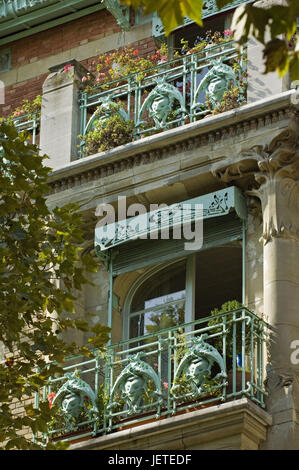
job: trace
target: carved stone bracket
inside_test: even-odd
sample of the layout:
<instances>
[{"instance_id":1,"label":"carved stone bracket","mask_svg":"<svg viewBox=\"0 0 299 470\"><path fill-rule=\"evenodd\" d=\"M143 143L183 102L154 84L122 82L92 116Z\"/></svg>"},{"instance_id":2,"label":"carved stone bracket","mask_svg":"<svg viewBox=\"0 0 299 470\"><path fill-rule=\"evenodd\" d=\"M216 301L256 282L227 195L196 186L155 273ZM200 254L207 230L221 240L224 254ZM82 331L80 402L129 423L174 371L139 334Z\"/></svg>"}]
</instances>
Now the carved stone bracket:
<instances>
[{"instance_id":1,"label":"carved stone bracket","mask_svg":"<svg viewBox=\"0 0 299 470\"><path fill-rule=\"evenodd\" d=\"M264 146L258 145L251 148L247 151L239 154L239 161L222 169L214 171L213 174L224 183L228 183L247 177L251 177L251 186L247 186L246 195L256 197L261 201L263 216L263 234L262 238L265 244L274 237L283 237L299 241L299 226L298 222L299 202L299 128L298 113L294 111L288 127L277 135L270 143Z\"/></svg>"}]
</instances>

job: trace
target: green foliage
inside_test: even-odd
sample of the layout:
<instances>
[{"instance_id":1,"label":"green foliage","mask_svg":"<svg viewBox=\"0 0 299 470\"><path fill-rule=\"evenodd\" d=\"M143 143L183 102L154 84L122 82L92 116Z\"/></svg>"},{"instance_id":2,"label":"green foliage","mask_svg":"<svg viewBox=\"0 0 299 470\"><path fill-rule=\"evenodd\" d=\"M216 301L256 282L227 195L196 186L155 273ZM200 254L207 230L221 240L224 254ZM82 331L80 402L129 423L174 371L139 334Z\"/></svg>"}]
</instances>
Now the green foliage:
<instances>
[{"instance_id":1,"label":"green foliage","mask_svg":"<svg viewBox=\"0 0 299 470\"><path fill-rule=\"evenodd\" d=\"M34 116L38 117L40 115L41 109L42 99L41 95L38 95L31 101L27 99L24 99L19 107L15 108L15 110L6 118L6 122L12 124L14 120L23 116L26 116L28 120L33 119ZM1 118L2 122L4 119L2 118Z\"/></svg>"},{"instance_id":2,"label":"green foliage","mask_svg":"<svg viewBox=\"0 0 299 470\"><path fill-rule=\"evenodd\" d=\"M106 120L104 126L91 131L84 137L79 135L79 139L85 139L85 155L91 155L99 152L108 150L130 142L133 140L134 122L130 120L126 120L117 114Z\"/></svg>"},{"instance_id":3,"label":"green foliage","mask_svg":"<svg viewBox=\"0 0 299 470\"><path fill-rule=\"evenodd\" d=\"M289 70L291 80L299 79L299 41L298 37L294 36L296 32L296 19L299 15L299 4L297 0L287 0L282 4L273 4L264 9L262 5L246 4L237 9L233 19L232 29L234 30L234 39L241 44L245 43L250 35L254 37L260 42L265 45L264 51L265 67L265 73L277 71L281 77ZM269 40L268 31L270 32L270 38Z\"/></svg>"},{"instance_id":4,"label":"green foliage","mask_svg":"<svg viewBox=\"0 0 299 470\"><path fill-rule=\"evenodd\" d=\"M214 109L213 108L212 114L215 115L232 109L236 108L240 106L240 91L239 87L234 87L229 90L225 92L224 93L223 98L220 104Z\"/></svg>"},{"instance_id":5,"label":"green foliage","mask_svg":"<svg viewBox=\"0 0 299 470\"><path fill-rule=\"evenodd\" d=\"M2 122L0 126L0 188L1 192L0 215L0 277L1 281L0 300L0 340L5 349L5 359L0 365L0 441L5 448L32 449L39 447L29 439L19 435L19 431L27 428L36 434L44 432L53 415L47 400L40 403L39 409L35 409L32 404L27 404L36 392L47 383L48 377L62 373L61 366L66 356L81 354L88 356L92 354L87 347L80 348L74 343L66 344L60 334L73 329L86 330L88 325L83 319L79 319L74 315L76 298L74 294L75 290L79 291L87 281L84 272L96 272L96 264L89 255L80 256L80 244L84 241L83 222L77 206L70 204L50 211L47 205L46 196L50 190L47 181L50 169L43 164L47 156L39 156L37 147L25 141L25 137L12 126ZM99 347L107 341L109 328L94 325L92 342ZM26 408L23 414L13 414L12 403L20 407L24 404L26 398Z\"/></svg>"},{"instance_id":6,"label":"green foliage","mask_svg":"<svg viewBox=\"0 0 299 470\"><path fill-rule=\"evenodd\" d=\"M242 308L242 304L236 300L232 300L224 303L220 308L216 308L211 311L211 317L214 317L208 323L208 327L222 324L225 316L220 316L215 319L216 315L217 315L235 310ZM226 340L226 354L228 358L233 358L233 327L232 316L230 315L226 317L227 322L226 327L227 331ZM242 344L241 327L241 323L237 321L236 326L236 353L241 353ZM223 340L221 334L214 342L213 346L222 354L223 346ZM217 332L222 333L222 325L217 329L212 332L216 333Z\"/></svg>"}]
</instances>

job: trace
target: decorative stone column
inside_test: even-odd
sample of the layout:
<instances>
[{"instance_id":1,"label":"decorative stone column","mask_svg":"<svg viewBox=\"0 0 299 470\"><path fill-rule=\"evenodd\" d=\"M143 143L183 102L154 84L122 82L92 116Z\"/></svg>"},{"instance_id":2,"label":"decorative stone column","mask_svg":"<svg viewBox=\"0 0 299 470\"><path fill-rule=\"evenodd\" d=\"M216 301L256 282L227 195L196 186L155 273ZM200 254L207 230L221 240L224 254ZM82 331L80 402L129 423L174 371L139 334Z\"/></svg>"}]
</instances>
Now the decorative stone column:
<instances>
[{"instance_id":1,"label":"decorative stone column","mask_svg":"<svg viewBox=\"0 0 299 470\"><path fill-rule=\"evenodd\" d=\"M257 145L239 154L234 163L214 171L214 175L223 183L230 184L234 181L241 185L248 197L258 198L261 204L262 228L261 240L263 247L263 318L273 327L268 350L268 355L265 359L266 369L266 388L269 395L266 401L266 410L272 415L273 423L270 428L263 449L299 449L299 123L298 96L293 99L294 105L290 111L288 126L272 139L268 145ZM248 229L245 241L248 245ZM251 277L246 287L253 282ZM248 290L252 291L252 284Z\"/></svg>"},{"instance_id":2,"label":"decorative stone column","mask_svg":"<svg viewBox=\"0 0 299 470\"><path fill-rule=\"evenodd\" d=\"M54 169L66 166L70 162L78 158L77 137L80 132L80 121L79 88L82 78L88 71L75 60L70 60L69 62L58 65L49 69L51 73L44 82L43 88L41 122L41 129L40 144L41 152L47 154L50 158L47 164Z\"/></svg>"},{"instance_id":3,"label":"decorative stone column","mask_svg":"<svg viewBox=\"0 0 299 470\"><path fill-rule=\"evenodd\" d=\"M260 154L257 162L260 172L254 176L260 188L249 192L259 198L262 204L263 222L264 266L264 310L265 318L275 329L271 336L267 369L267 379L266 384L269 395L267 402L267 410L273 416L273 425L269 430L265 448L272 449L299 449L299 369L292 345L295 341L299 341L299 115L294 111L289 127L278 135Z\"/></svg>"}]
</instances>

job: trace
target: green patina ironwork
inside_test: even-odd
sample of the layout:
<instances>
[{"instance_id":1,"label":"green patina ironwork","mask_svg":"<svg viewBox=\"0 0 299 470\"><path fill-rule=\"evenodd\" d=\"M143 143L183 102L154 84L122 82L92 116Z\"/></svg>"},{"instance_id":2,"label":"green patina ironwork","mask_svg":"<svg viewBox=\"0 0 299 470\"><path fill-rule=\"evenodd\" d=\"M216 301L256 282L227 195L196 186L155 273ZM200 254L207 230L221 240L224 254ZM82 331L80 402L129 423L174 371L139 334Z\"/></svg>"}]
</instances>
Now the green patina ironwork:
<instances>
[{"instance_id":1,"label":"green patina ironwork","mask_svg":"<svg viewBox=\"0 0 299 470\"><path fill-rule=\"evenodd\" d=\"M166 81L166 75L156 80L156 85L145 100L139 112L136 127L146 123L146 121L142 121L141 118L146 110L149 109L149 116L153 118L157 129L163 128L167 128L167 119L169 115L173 110L174 101L177 100L180 106L174 113L175 116L179 114L182 115L186 114L186 111L183 97L176 87Z\"/></svg>"},{"instance_id":2,"label":"green patina ironwork","mask_svg":"<svg viewBox=\"0 0 299 470\"><path fill-rule=\"evenodd\" d=\"M19 117L13 118L9 117L8 121L14 125L19 133L23 132L27 132L31 137L31 143L36 145L37 141L37 136L39 131L40 121L40 113L34 113L32 114L25 114Z\"/></svg>"},{"instance_id":3,"label":"green patina ironwork","mask_svg":"<svg viewBox=\"0 0 299 470\"><path fill-rule=\"evenodd\" d=\"M124 120L128 120L128 115L120 104L118 104L113 101L113 97L109 95L110 96L103 97L101 104L96 110L92 116L87 124L84 135L87 134L90 130L94 130L105 126L105 122L111 117L116 114L123 118Z\"/></svg>"},{"instance_id":4,"label":"green patina ironwork","mask_svg":"<svg viewBox=\"0 0 299 470\"><path fill-rule=\"evenodd\" d=\"M176 383L184 373L187 381L189 381L192 387L194 397L198 397L203 393L207 378L210 378L212 365L216 362L222 371L215 376L215 380L228 377L225 371L225 365L222 357L219 353L216 348L205 342L204 339L209 335L202 335L199 337L192 338L190 350L185 354L180 363L175 374L174 380L174 384L171 389L172 394L176 397L176 390L180 388Z\"/></svg>"},{"instance_id":5,"label":"green patina ironwork","mask_svg":"<svg viewBox=\"0 0 299 470\"><path fill-rule=\"evenodd\" d=\"M222 100L225 91L229 89L231 84L236 87L237 81L235 73L231 67L223 62L223 57L219 58L211 61L212 68L208 72L201 81L195 93L193 108L197 106L197 100L200 94L200 93L204 93L214 109ZM240 92L241 95L241 89Z\"/></svg>"},{"instance_id":6,"label":"green patina ironwork","mask_svg":"<svg viewBox=\"0 0 299 470\"><path fill-rule=\"evenodd\" d=\"M240 219L245 220L247 214L246 203L241 191L234 186L178 203L140 215L107 225L95 227L95 245L99 258L105 256L105 251L132 240L139 238L149 237L152 232L160 232L166 228L184 224L188 222L194 222L199 219L207 220L208 219L227 215L234 210Z\"/></svg>"},{"instance_id":7,"label":"green patina ironwork","mask_svg":"<svg viewBox=\"0 0 299 470\"><path fill-rule=\"evenodd\" d=\"M80 97L81 117L81 133L83 137L91 128L92 123L96 121L97 114L102 109L103 103L120 102L122 111L126 118L133 120L135 125L134 138L135 139L201 119L211 112L208 101L214 108L221 103L224 92L238 86L240 104L246 101L246 91L242 87L242 77L246 72L246 50L238 51L234 46L233 41L227 41L218 45L210 46L199 52L187 55L147 70L145 76L141 79L137 72L118 80L114 80L96 88L89 92L83 92ZM82 156L84 143L81 142ZM236 63L236 67L231 66Z\"/></svg>"},{"instance_id":8,"label":"green patina ironwork","mask_svg":"<svg viewBox=\"0 0 299 470\"><path fill-rule=\"evenodd\" d=\"M53 401L53 404L60 408L62 415L65 420L65 430L71 430L76 428L76 423L83 409L85 400L88 399L92 404L92 408L88 411L89 419L99 412L96 403L96 395L89 385L79 377L77 372L72 373L66 373L65 376L66 381L59 389Z\"/></svg>"},{"instance_id":9,"label":"green patina ironwork","mask_svg":"<svg viewBox=\"0 0 299 470\"><path fill-rule=\"evenodd\" d=\"M140 359L146 355L140 352L134 355L129 356L127 365L117 379L113 387L107 410L111 410L117 406L117 402L113 401L116 393L119 389L127 407L127 411L128 415L136 414L142 410L142 400L143 396L146 391L149 379L153 381L155 388L152 392L152 396L159 398L162 403L161 396L162 394L160 390L161 386L160 381L158 376L152 367Z\"/></svg>"},{"instance_id":10,"label":"green patina ironwork","mask_svg":"<svg viewBox=\"0 0 299 470\"><path fill-rule=\"evenodd\" d=\"M219 10L217 7L216 0L204 0L202 8L202 18L204 19L219 13L230 10L244 3L250 3L255 0L234 0L223 8ZM164 28L161 20L157 14L153 14L152 30L152 34L155 38L161 36L165 34ZM182 25L175 29L181 28L190 24L194 23L194 21L185 16L183 25Z\"/></svg>"},{"instance_id":11,"label":"green patina ironwork","mask_svg":"<svg viewBox=\"0 0 299 470\"><path fill-rule=\"evenodd\" d=\"M247 397L260 406L265 408L265 398L267 394L264 387L264 359L269 338L270 326L260 318L243 307L232 311L223 313L166 329L151 334L110 345L101 360L96 353L94 359L72 358L63 377L52 379L44 392L45 401L50 391L57 390L53 404L60 408L64 418L64 425L53 426L45 439L61 436L70 429L78 431L80 436L106 434L129 424L139 423L150 418L160 418L172 416L175 412L185 410L195 406L210 403L218 403L243 397ZM90 402L90 413L83 422L79 417L87 396ZM231 334L231 344L226 343L229 330ZM78 371L86 376L84 381L78 377ZM241 374L241 383L237 378L237 374ZM65 440L72 439L68 435ZM239 362L237 367L237 355Z\"/></svg>"},{"instance_id":12,"label":"green patina ironwork","mask_svg":"<svg viewBox=\"0 0 299 470\"><path fill-rule=\"evenodd\" d=\"M107 10L114 16L117 21L118 25L125 31L129 31L130 29L129 9L125 6L124 5L120 5L118 1L116 0L104 0Z\"/></svg>"},{"instance_id":13,"label":"green patina ironwork","mask_svg":"<svg viewBox=\"0 0 299 470\"><path fill-rule=\"evenodd\" d=\"M25 131L30 133L32 137L31 136L32 141L31 139L32 144L36 144L37 135L39 130L40 122L40 115L39 113L35 113L32 115L24 115L20 117L13 120L13 122L19 133Z\"/></svg>"}]
</instances>

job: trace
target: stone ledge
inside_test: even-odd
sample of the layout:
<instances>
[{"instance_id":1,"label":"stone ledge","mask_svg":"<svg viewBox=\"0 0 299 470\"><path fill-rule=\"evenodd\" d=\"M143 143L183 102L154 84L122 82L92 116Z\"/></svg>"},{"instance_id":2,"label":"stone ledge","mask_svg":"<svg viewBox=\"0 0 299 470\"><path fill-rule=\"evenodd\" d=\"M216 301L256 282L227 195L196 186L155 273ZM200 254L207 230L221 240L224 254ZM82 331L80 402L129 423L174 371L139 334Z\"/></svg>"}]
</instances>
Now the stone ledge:
<instances>
[{"instance_id":1,"label":"stone ledge","mask_svg":"<svg viewBox=\"0 0 299 470\"><path fill-rule=\"evenodd\" d=\"M149 163L166 158L170 155L183 151L187 151L220 141L251 130L255 131L261 128L267 127L273 123L288 119L290 111L293 105L295 96L297 96L296 90L292 90L280 94L276 96L243 106L237 109L233 110L173 129L118 147L114 149L74 161L63 167L54 170L50 175L49 180L53 193L65 190L127 169L137 165Z\"/></svg>"},{"instance_id":2,"label":"stone ledge","mask_svg":"<svg viewBox=\"0 0 299 470\"><path fill-rule=\"evenodd\" d=\"M237 400L176 416L157 421L155 423L145 424L104 436L93 438L85 442L74 444L69 448L73 450L181 450L192 450L197 449L201 450L238 449L257 450L266 437L267 427L272 424L272 418L267 412L246 398Z\"/></svg>"}]
</instances>

